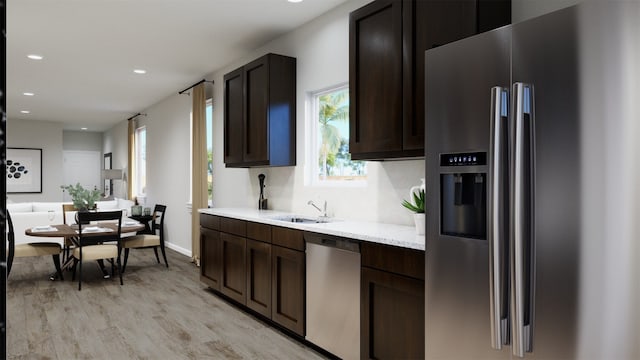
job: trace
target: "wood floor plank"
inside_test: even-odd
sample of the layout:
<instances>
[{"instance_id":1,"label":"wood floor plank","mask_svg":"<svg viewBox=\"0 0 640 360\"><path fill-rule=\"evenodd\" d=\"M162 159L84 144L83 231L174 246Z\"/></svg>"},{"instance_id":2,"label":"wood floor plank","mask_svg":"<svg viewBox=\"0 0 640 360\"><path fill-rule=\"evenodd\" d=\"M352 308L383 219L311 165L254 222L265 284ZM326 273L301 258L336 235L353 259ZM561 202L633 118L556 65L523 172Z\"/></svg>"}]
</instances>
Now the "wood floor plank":
<instances>
[{"instance_id":1,"label":"wood floor plank","mask_svg":"<svg viewBox=\"0 0 640 360\"><path fill-rule=\"evenodd\" d=\"M169 268L157 263L152 251L133 249L130 254L126 271L123 275L124 285L120 286L117 275L112 279L103 279L101 272L94 262L84 263L82 291L77 291L78 281L71 281L71 272L64 272L65 281L49 281L49 275L55 271L50 258L21 258L15 260L7 286L7 359L214 359L323 359L326 358L216 296L199 281L199 269L191 263L189 258L168 249Z\"/></svg>"}]
</instances>

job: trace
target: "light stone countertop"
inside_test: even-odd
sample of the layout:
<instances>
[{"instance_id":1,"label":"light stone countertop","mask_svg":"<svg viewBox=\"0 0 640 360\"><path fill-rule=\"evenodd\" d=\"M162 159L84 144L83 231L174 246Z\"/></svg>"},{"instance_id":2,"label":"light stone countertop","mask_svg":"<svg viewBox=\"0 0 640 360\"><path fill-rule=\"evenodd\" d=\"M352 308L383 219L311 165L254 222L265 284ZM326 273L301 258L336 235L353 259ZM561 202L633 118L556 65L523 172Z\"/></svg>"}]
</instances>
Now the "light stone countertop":
<instances>
[{"instance_id":1,"label":"light stone countertop","mask_svg":"<svg viewBox=\"0 0 640 360\"><path fill-rule=\"evenodd\" d=\"M296 214L278 211L241 208L211 208L207 209L198 209L199 213L239 219L307 231L349 238L383 244L425 251L425 236L416 234L415 227L411 226L347 220L334 218L329 218L329 222L321 223L299 223L277 220L277 218L291 216ZM317 217L299 216L303 218L315 219Z\"/></svg>"}]
</instances>

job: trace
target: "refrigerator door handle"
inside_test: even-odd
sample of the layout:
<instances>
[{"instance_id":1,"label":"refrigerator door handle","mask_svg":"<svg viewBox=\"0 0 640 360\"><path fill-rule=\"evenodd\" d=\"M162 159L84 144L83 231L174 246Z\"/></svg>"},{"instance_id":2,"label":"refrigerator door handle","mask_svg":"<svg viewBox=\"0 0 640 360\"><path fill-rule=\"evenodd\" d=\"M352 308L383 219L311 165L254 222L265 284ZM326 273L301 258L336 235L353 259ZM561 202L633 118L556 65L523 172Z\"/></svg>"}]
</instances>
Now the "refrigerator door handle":
<instances>
[{"instance_id":1,"label":"refrigerator door handle","mask_svg":"<svg viewBox=\"0 0 640 360\"><path fill-rule=\"evenodd\" d=\"M509 345L508 296L508 234L507 229L508 221L506 217L508 213L508 170L509 166L508 159L508 108L509 89L500 87L492 87L491 92L491 155L490 167L491 181L489 188L489 195L490 201L489 205L490 223L489 236L490 292L491 344L493 348L499 350L505 345Z\"/></svg>"},{"instance_id":2,"label":"refrigerator door handle","mask_svg":"<svg viewBox=\"0 0 640 360\"><path fill-rule=\"evenodd\" d=\"M513 147L511 199L512 207L510 228L512 233L510 250L511 304L512 339L512 352L514 356L524 357L525 352L532 352L533 338L535 266L534 227L534 215L535 143L534 94L532 85L520 83L513 84L515 126Z\"/></svg>"}]
</instances>

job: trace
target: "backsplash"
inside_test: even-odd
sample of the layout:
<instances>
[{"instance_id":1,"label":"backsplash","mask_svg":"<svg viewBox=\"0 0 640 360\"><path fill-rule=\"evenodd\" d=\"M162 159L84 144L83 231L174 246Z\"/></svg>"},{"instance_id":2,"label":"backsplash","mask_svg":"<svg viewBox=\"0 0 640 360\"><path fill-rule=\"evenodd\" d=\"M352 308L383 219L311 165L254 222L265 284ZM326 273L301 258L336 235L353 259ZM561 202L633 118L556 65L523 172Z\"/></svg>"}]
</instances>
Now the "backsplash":
<instances>
[{"instance_id":1,"label":"backsplash","mask_svg":"<svg viewBox=\"0 0 640 360\"><path fill-rule=\"evenodd\" d=\"M233 207L244 206L257 209L259 194L258 174L266 174L264 195L268 200L269 209L291 212L315 217L319 212L307 203L311 200L320 205L326 200L328 215L336 218L371 221L394 224L413 225L412 214L401 205L402 200L408 198L409 188L419 184L424 175L424 159L381 162L369 162L367 184L361 187L313 186L305 184L304 166L273 168L233 169L236 188L233 193L228 191L214 194L214 207ZM240 189L246 185L246 192Z\"/></svg>"}]
</instances>

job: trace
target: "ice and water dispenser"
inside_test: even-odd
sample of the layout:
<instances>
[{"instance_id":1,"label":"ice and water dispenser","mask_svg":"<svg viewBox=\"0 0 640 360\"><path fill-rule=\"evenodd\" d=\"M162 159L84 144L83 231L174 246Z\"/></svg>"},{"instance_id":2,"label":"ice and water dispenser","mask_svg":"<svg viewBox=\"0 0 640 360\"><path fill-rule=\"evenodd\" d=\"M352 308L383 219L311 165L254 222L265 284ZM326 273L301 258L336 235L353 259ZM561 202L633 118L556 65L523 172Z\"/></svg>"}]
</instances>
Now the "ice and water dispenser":
<instances>
[{"instance_id":1,"label":"ice and water dispenser","mask_svg":"<svg viewBox=\"0 0 640 360\"><path fill-rule=\"evenodd\" d=\"M440 195L441 217L441 234L453 236L486 240L487 236L487 208L486 204L487 184L487 174L479 169L486 169L487 159L487 152L473 152L469 153L440 154Z\"/></svg>"}]
</instances>

